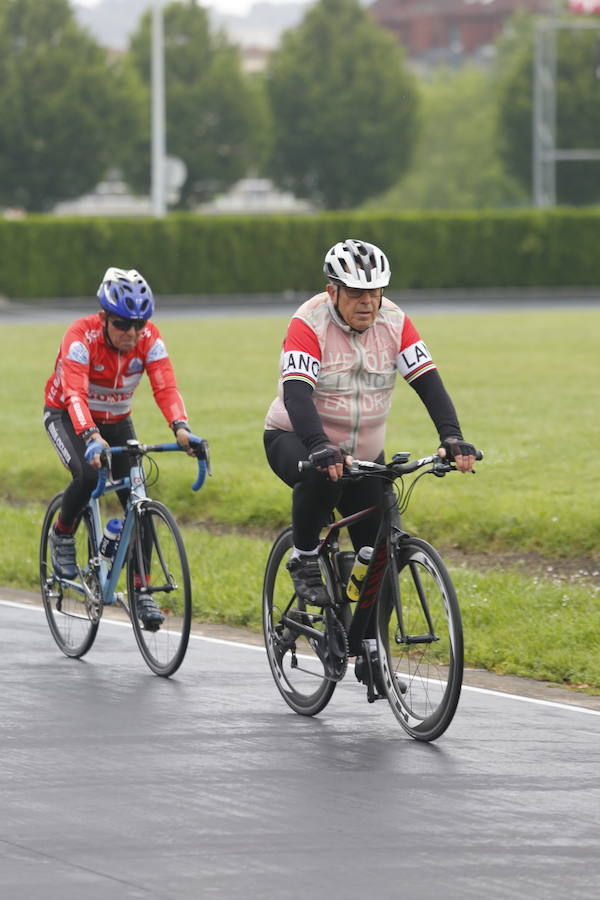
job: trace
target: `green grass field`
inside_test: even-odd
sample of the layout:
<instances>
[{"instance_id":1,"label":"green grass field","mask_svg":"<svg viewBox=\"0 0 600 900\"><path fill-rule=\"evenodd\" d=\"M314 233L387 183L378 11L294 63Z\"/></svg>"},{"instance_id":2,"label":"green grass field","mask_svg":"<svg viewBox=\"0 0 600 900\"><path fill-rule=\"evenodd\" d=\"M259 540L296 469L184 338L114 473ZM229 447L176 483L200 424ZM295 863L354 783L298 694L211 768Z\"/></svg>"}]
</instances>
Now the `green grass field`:
<instances>
[{"instance_id":1,"label":"green grass field","mask_svg":"<svg viewBox=\"0 0 600 900\"><path fill-rule=\"evenodd\" d=\"M597 337L600 332L600 310L552 311L412 316L428 344L457 407L465 436L484 449L486 457L474 477L455 475L442 479L422 479L405 518L405 526L443 549L459 549L466 554L467 567L454 570L464 615L468 664L521 675L600 686L598 663L598 621L594 587L577 587L494 568L495 554L534 554L549 564L583 558L594 567L600 564L599 474L594 452L600 436ZM157 320L167 341L194 430L210 440L215 475L197 495L190 491L195 462L178 454L159 458L161 477L152 494L167 503L183 524L192 567L196 615L202 619L259 627L262 572L271 537L289 518L289 490L271 474L262 449L263 418L276 387L278 356L286 324L285 318ZM49 443L41 422L44 383L50 373L64 325L4 324L0 332L3 378L0 387L4 426L1 450L0 515L3 537L0 548L0 584L27 588L37 585L37 541L45 503L65 485L66 475ZM416 394L404 384L397 384L385 451L410 450L415 456L431 452L437 444L434 429ZM170 438L145 379L135 398L134 417L139 438L150 442ZM467 554L476 551L486 571L471 571ZM219 526L217 535L202 523Z\"/></svg>"}]
</instances>

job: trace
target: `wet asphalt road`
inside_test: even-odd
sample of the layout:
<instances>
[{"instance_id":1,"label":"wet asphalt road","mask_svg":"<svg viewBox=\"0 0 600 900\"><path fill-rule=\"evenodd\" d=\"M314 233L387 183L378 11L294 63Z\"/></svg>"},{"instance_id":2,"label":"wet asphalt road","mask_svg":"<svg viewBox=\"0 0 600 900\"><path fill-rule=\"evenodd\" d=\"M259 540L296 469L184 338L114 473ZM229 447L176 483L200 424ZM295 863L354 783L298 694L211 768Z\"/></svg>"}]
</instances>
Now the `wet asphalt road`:
<instances>
[{"instance_id":1,"label":"wet asphalt road","mask_svg":"<svg viewBox=\"0 0 600 900\"><path fill-rule=\"evenodd\" d=\"M68 660L54 646L40 607L0 602L0 632L2 667L0 797L0 895L7 900L82 900L237 898L357 900L499 900L503 898L591 898L599 895L600 793L600 712L464 689L454 724L435 746L415 743L399 729L385 701L369 706L350 671L319 718L304 719L289 711L275 690L262 648L195 637L180 672L171 681L155 677L145 668L130 629L103 621L94 647L84 661Z\"/></svg>"},{"instance_id":2,"label":"wet asphalt road","mask_svg":"<svg viewBox=\"0 0 600 900\"><path fill-rule=\"evenodd\" d=\"M554 310L600 309L600 288L463 289L387 291L387 295L412 317L432 315L527 311L543 313ZM280 316L289 319L299 305L311 296L311 291L290 292L280 294L250 295L208 295L161 297L157 299L156 319L158 324L169 319L204 317L214 318ZM28 300L10 300L0 297L0 320L12 324L26 324L30 322L68 323L79 316L88 315L98 307L95 297ZM317 284L315 292L321 289Z\"/></svg>"},{"instance_id":3,"label":"wet asphalt road","mask_svg":"<svg viewBox=\"0 0 600 900\"><path fill-rule=\"evenodd\" d=\"M0 633L3 689L0 693L0 899L5 900L195 900L209 898L348 900L504 900L508 898L586 900L600 896L600 712L465 690L454 723L436 745L419 745L402 733L384 702L368 706L350 671L328 708L316 719L302 719L287 709L274 688L262 649L195 638L180 673L168 682L147 671L129 630L103 622L96 644L84 662L65 659L53 643L40 608L0 604ZM194 315L290 315L302 299L276 304L179 306L160 309L161 319ZM13 322L70 320L91 310L92 300L79 307L38 308L0 303L0 318ZM571 304L570 298L488 299L484 304L453 298L452 312L556 308ZM448 302L431 297L425 304L410 297L398 301L412 315L449 311ZM597 306L597 299L575 297L576 306Z\"/></svg>"}]
</instances>

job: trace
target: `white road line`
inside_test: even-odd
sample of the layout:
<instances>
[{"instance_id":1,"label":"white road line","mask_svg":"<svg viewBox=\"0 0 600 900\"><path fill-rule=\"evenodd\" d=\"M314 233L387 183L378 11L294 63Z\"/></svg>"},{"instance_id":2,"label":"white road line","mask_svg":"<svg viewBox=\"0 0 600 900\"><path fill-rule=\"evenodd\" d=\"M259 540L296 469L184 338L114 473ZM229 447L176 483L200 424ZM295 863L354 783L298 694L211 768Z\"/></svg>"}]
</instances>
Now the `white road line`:
<instances>
[{"instance_id":1,"label":"white road line","mask_svg":"<svg viewBox=\"0 0 600 900\"><path fill-rule=\"evenodd\" d=\"M533 704L596 716L600 716L600 710L595 710L576 705L541 699L463 684L462 690L475 693ZM266 653L265 648L261 646L237 641L210 637L192 632L190 638L214 644L239 647L250 650ZM43 608L37 605L5 600L0 598L0 606L4 606L43 612ZM131 628L130 624L126 622L120 622L108 619L102 619L103 624L120 626Z\"/></svg>"},{"instance_id":2,"label":"white road line","mask_svg":"<svg viewBox=\"0 0 600 900\"><path fill-rule=\"evenodd\" d=\"M600 716L600 710L595 710L585 707L537 698L526 697L526 696L473 686L463 684L462 690L510 699L515 699L522 702L531 703L548 707L558 708L564 710L573 710L578 712L595 716Z\"/></svg>"}]
</instances>

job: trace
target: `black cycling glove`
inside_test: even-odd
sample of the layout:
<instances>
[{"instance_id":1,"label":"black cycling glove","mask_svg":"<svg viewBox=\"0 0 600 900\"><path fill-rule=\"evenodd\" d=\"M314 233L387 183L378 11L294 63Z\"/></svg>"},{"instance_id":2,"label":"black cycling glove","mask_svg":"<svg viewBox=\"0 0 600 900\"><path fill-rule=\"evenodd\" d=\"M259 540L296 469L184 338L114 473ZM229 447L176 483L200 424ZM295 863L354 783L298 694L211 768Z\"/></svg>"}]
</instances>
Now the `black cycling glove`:
<instances>
[{"instance_id":1,"label":"black cycling glove","mask_svg":"<svg viewBox=\"0 0 600 900\"><path fill-rule=\"evenodd\" d=\"M475 457L476 453L476 448L470 443L465 441L461 438L453 437L449 437L444 440L441 445L446 451L450 459L453 459L457 456L471 456Z\"/></svg>"},{"instance_id":2,"label":"black cycling glove","mask_svg":"<svg viewBox=\"0 0 600 900\"><path fill-rule=\"evenodd\" d=\"M185 420L176 420L172 422L171 427L172 430L175 435L179 429L183 429L190 433L191 433L191 429L188 422Z\"/></svg>"},{"instance_id":3,"label":"black cycling glove","mask_svg":"<svg viewBox=\"0 0 600 900\"><path fill-rule=\"evenodd\" d=\"M317 468L325 468L344 462L344 455L341 449L338 445L332 443L320 444L309 456L310 462Z\"/></svg>"}]
</instances>

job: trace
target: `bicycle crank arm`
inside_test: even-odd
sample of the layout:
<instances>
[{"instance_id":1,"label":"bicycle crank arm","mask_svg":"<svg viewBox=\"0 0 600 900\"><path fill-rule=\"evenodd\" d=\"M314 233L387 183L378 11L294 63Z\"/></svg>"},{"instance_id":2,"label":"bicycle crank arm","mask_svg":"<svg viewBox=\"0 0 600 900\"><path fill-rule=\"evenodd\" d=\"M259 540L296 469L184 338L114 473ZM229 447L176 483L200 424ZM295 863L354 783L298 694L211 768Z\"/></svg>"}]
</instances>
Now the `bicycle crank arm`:
<instances>
[{"instance_id":1,"label":"bicycle crank arm","mask_svg":"<svg viewBox=\"0 0 600 900\"><path fill-rule=\"evenodd\" d=\"M320 645L324 645L324 634L317 630L301 623L294 619L284 614L281 619L281 623L288 628L293 634L302 635Z\"/></svg>"}]
</instances>

